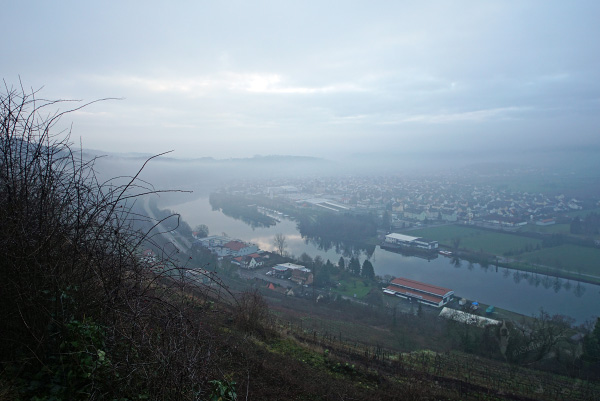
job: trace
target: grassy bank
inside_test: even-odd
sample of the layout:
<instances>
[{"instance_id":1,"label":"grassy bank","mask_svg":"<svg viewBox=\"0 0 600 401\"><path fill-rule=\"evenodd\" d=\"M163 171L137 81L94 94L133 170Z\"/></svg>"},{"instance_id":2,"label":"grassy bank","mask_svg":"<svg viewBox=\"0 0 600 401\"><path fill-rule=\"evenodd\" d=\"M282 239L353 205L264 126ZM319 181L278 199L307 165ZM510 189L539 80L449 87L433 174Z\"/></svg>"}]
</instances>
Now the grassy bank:
<instances>
[{"instance_id":1,"label":"grassy bank","mask_svg":"<svg viewBox=\"0 0 600 401\"><path fill-rule=\"evenodd\" d=\"M455 241L461 241L457 244L461 250L466 250L472 252L481 252L501 256L508 253L515 253L542 246L542 241L538 239L511 234L455 225L435 227L425 228L411 231L407 234L415 236L420 236L432 240L436 240L442 245L451 248L455 246Z\"/></svg>"},{"instance_id":2,"label":"grassy bank","mask_svg":"<svg viewBox=\"0 0 600 401\"><path fill-rule=\"evenodd\" d=\"M420 236L433 240L438 240L441 246L452 248L458 243L461 257L477 261L482 258L498 257L500 261L499 265L510 268L542 274L547 274L573 280L583 281L595 284L600 284L600 249L571 244L565 244L553 247L542 247L542 240L512 233L498 232L456 225L425 228L408 232L409 235ZM557 225L553 226L541 227L536 226L531 228L541 230L547 233L563 233L569 225Z\"/></svg>"}]
</instances>

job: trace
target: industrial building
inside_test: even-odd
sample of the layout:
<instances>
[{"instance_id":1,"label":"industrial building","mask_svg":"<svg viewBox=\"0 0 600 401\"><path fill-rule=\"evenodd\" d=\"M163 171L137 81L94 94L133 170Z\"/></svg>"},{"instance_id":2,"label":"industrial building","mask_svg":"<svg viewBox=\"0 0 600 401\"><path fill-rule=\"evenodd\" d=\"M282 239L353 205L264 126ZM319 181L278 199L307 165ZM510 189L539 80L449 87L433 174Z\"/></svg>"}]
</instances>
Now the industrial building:
<instances>
[{"instance_id":1,"label":"industrial building","mask_svg":"<svg viewBox=\"0 0 600 401\"><path fill-rule=\"evenodd\" d=\"M282 278L288 276L290 280L291 280L297 284L304 285L308 285L312 284L314 278L311 270L303 266L290 263L283 263L272 267L271 273L273 276Z\"/></svg>"},{"instance_id":2,"label":"industrial building","mask_svg":"<svg viewBox=\"0 0 600 401\"><path fill-rule=\"evenodd\" d=\"M290 263L283 263L272 267L272 274L278 276L278 275L282 275L287 272L289 271L293 272L294 271L298 271L306 273L310 273L312 271L311 270L301 265L298 265Z\"/></svg>"},{"instance_id":3,"label":"industrial building","mask_svg":"<svg viewBox=\"0 0 600 401\"><path fill-rule=\"evenodd\" d=\"M432 250L437 249L439 245L437 241L430 241L425 239L421 237L414 237L402 234L393 233L386 235L385 240L386 244L402 246L410 247L414 247L423 249Z\"/></svg>"},{"instance_id":4,"label":"industrial building","mask_svg":"<svg viewBox=\"0 0 600 401\"><path fill-rule=\"evenodd\" d=\"M389 286L383 289L384 294L393 295L425 304L437 307L441 307L453 299L454 291L449 289L404 278L397 278L391 281Z\"/></svg>"}]
</instances>

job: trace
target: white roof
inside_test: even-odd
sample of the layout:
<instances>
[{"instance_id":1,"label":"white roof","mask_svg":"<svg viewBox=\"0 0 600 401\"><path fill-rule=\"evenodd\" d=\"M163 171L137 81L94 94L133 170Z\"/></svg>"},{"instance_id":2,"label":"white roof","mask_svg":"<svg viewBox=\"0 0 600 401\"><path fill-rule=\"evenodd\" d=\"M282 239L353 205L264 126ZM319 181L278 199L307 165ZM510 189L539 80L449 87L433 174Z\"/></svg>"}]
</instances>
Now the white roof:
<instances>
[{"instance_id":1,"label":"white roof","mask_svg":"<svg viewBox=\"0 0 600 401\"><path fill-rule=\"evenodd\" d=\"M310 269L308 269L301 265L298 265L290 263L284 263L276 265L272 268L280 271L284 271L288 269L293 270L298 270L306 272L310 272Z\"/></svg>"},{"instance_id":2,"label":"white roof","mask_svg":"<svg viewBox=\"0 0 600 401\"><path fill-rule=\"evenodd\" d=\"M480 327L484 327L488 325L498 325L502 323L500 321L472 314L449 308L444 307L438 316L472 325L476 325Z\"/></svg>"},{"instance_id":3,"label":"white roof","mask_svg":"<svg viewBox=\"0 0 600 401\"><path fill-rule=\"evenodd\" d=\"M392 238L397 240L409 242L415 241L416 240L421 238L419 237L414 237L406 235L396 233L392 233L385 236L391 238Z\"/></svg>"}]
</instances>

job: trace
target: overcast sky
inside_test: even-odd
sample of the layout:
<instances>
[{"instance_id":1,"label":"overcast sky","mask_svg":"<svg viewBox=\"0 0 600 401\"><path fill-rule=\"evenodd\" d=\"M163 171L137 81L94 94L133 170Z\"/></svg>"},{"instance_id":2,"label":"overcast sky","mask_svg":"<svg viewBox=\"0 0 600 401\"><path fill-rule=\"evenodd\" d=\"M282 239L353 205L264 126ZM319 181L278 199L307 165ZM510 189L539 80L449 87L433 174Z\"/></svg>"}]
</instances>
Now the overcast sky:
<instances>
[{"instance_id":1,"label":"overcast sky","mask_svg":"<svg viewBox=\"0 0 600 401\"><path fill-rule=\"evenodd\" d=\"M19 76L26 87L36 89L44 85L43 97L91 100L115 96L124 100L99 103L66 117L65 123L73 122L73 138L87 148L111 151L156 153L174 148L176 157L243 157L276 154L334 157L356 153L399 153L429 151L509 151L515 149L600 148L600 1L391 1L381 2L247 1L140 2L127 1L6 1L1 12L5 38L0 44L0 74L9 85L17 83Z\"/></svg>"}]
</instances>

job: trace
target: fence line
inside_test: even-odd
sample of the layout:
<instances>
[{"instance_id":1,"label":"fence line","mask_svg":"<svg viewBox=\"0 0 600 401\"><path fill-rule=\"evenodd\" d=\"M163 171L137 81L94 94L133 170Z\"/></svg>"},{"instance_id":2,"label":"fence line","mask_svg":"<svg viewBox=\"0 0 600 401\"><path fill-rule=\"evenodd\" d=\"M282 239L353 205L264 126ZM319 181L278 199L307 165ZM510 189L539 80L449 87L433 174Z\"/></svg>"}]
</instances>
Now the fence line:
<instances>
[{"instance_id":1,"label":"fence line","mask_svg":"<svg viewBox=\"0 0 600 401\"><path fill-rule=\"evenodd\" d=\"M321 330L306 325L301 318L294 320L279 321L280 326L286 328L290 334L304 342L328 349L330 354L347 358L366 367L380 368L395 375L426 376L444 381L453 387L458 395L469 394L473 388L478 388L477 393L484 392L491 394L524 396L532 399L549 400L594 400L600 391L600 383L574 379L545 372L532 370L502 362L454 352L438 353L430 351L420 351L404 353L385 348L378 344L373 345L344 338L341 328L326 327L322 324Z\"/></svg>"}]
</instances>

